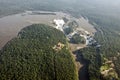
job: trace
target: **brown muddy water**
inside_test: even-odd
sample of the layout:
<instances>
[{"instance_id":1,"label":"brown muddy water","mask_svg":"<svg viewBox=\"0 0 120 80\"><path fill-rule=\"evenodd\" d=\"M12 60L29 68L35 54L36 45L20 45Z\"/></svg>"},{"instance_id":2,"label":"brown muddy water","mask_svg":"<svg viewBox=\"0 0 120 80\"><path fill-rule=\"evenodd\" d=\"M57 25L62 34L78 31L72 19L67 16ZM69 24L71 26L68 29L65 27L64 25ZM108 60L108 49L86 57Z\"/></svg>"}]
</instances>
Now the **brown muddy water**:
<instances>
[{"instance_id":1,"label":"brown muddy water","mask_svg":"<svg viewBox=\"0 0 120 80\"><path fill-rule=\"evenodd\" d=\"M18 32L23 28L32 24L36 24L40 23L50 25L52 26L52 21L57 18L61 18L66 15L61 12L54 12L54 14L49 12L42 12L42 10L40 14L40 12L38 13L31 13L31 11L26 11L26 12L18 14L12 15L7 16L0 18L0 49L9 41L13 38L17 36Z\"/></svg>"},{"instance_id":2,"label":"brown muddy water","mask_svg":"<svg viewBox=\"0 0 120 80\"><path fill-rule=\"evenodd\" d=\"M18 14L11 15L0 18L0 48L1 50L3 46L4 47L5 44L13 38L17 36L18 32L23 28L32 24L40 24L38 23L46 24L52 26L53 26L53 20L56 19L60 19L64 17L68 18L70 22L71 21L73 20L77 21L78 25L79 23L79 28L82 28L86 30L91 33L94 32L95 32L95 31L94 27L90 24L89 24L88 20L84 19L83 17L79 18L78 19L73 17L69 14L68 14L61 12L56 12L40 11L28 11Z\"/></svg>"}]
</instances>

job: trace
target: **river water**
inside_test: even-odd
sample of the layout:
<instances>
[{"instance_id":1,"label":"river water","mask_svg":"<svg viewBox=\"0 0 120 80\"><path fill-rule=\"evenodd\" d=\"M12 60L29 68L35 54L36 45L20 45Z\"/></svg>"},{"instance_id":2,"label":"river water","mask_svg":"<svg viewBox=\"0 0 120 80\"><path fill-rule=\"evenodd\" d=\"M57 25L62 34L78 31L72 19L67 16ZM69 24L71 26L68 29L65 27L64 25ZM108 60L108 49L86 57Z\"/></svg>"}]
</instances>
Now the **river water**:
<instances>
[{"instance_id":1,"label":"river water","mask_svg":"<svg viewBox=\"0 0 120 80\"><path fill-rule=\"evenodd\" d=\"M64 14L61 12L54 12L54 15L52 12L51 15L49 11L47 15L47 12L42 12L41 10L41 13L31 14L31 13L30 11L26 11L26 12L18 14L11 15L0 18L0 49L9 41L13 38L17 36L18 32L23 28L29 25L37 23L41 23L49 25L52 25L52 21L57 18L61 18L66 14Z\"/></svg>"}]
</instances>

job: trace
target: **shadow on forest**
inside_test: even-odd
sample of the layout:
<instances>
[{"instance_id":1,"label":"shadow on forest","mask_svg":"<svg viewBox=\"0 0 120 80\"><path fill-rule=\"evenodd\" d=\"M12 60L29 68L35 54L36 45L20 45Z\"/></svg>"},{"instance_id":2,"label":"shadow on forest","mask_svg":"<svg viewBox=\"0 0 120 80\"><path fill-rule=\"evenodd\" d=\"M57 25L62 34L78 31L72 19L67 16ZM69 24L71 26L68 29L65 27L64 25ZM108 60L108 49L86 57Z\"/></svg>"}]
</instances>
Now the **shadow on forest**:
<instances>
[{"instance_id":1,"label":"shadow on forest","mask_svg":"<svg viewBox=\"0 0 120 80\"><path fill-rule=\"evenodd\" d=\"M91 62L90 61L90 60L84 58L83 53L79 50L77 50L73 52L76 56L76 61L83 65L78 72L79 78L79 80L90 80L89 77L89 69L88 69ZM101 63L102 65L101 60L100 49L98 48L96 48L96 53L95 64L97 65L97 69L100 69ZM101 76L99 76L99 79L101 79Z\"/></svg>"},{"instance_id":2,"label":"shadow on forest","mask_svg":"<svg viewBox=\"0 0 120 80\"><path fill-rule=\"evenodd\" d=\"M76 56L77 57L76 61L77 61L81 64L83 65L80 69L78 73L79 77L79 80L89 80L89 76L88 69L90 62L89 60L85 59L81 51L79 50L73 52Z\"/></svg>"}]
</instances>

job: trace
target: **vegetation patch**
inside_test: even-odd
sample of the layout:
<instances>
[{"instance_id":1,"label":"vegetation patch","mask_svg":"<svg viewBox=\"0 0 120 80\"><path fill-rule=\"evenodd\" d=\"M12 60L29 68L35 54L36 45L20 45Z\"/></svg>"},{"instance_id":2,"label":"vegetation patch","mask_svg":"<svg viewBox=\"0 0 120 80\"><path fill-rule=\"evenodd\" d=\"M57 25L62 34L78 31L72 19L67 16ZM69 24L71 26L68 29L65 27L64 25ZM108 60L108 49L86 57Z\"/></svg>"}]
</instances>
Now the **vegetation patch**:
<instances>
[{"instance_id":1,"label":"vegetation patch","mask_svg":"<svg viewBox=\"0 0 120 80\"><path fill-rule=\"evenodd\" d=\"M84 37L82 37L78 34L77 34L73 35L73 37L71 38L71 42L77 44L81 44L79 43L85 44L86 41Z\"/></svg>"},{"instance_id":2,"label":"vegetation patch","mask_svg":"<svg viewBox=\"0 0 120 80\"><path fill-rule=\"evenodd\" d=\"M66 50L66 46L62 47L60 51L58 52L57 53L54 49L53 51L53 46L54 46L60 42L61 43L65 45L67 45L66 37L65 36L61 31L57 30L54 28L53 27L42 24L34 24L23 29L19 32L18 37L15 38L8 43L0 52L0 80L77 80L78 77L77 77L75 65L72 58L71 54L67 48Z\"/></svg>"}]
</instances>

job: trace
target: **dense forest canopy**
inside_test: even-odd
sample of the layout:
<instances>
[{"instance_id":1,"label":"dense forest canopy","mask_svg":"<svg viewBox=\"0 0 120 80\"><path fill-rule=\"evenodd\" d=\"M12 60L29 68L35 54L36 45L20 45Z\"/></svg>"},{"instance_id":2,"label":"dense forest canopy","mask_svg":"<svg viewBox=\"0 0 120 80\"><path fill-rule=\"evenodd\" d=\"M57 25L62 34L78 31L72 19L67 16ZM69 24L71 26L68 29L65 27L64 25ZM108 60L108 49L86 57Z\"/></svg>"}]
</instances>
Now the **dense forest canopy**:
<instances>
[{"instance_id":1,"label":"dense forest canopy","mask_svg":"<svg viewBox=\"0 0 120 80\"><path fill-rule=\"evenodd\" d=\"M45 25L41 24L36 24L29 26L21 30L16 38L13 39L9 42L6 45L2 50L0 53L0 80L77 80L77 77L75 65L73 61L73 59L70 52L69 52L65 35L60 31L50 26ZM59 43L59 44L65 45L59 49L59 46L58 47L59 50L54 50L53 47Z\"/></svg>"}]
</instances>

